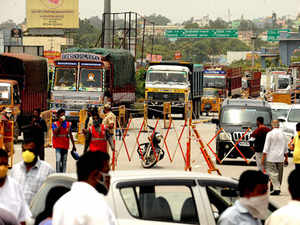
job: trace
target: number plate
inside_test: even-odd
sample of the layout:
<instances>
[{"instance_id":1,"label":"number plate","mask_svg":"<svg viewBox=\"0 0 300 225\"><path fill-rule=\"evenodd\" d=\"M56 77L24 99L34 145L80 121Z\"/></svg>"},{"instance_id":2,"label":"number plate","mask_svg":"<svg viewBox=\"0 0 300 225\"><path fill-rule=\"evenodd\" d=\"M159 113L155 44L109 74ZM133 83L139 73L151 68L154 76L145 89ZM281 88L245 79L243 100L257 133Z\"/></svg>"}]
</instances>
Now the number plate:
<instances>
[{"instance_id":1,"label":"number plate","mask_svg":"<svg viewBox=\"0 0 300 225\"><path fill-rule=\"evenodd\" d=\"M250 143L248 142L241 142L240 141L239 146L248 147L250 146Z\"/></svg>"}]
</instances>

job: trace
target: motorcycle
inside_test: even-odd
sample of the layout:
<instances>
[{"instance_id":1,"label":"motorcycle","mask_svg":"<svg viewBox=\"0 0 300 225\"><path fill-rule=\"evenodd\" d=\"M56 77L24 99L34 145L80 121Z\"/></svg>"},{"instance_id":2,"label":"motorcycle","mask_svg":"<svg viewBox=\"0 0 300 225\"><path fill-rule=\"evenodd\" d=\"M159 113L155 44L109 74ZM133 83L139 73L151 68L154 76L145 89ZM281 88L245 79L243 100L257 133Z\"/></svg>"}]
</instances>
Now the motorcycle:
<instances>
[{"instance_id":1,"label":"motorcycle","mask_svg":"<svg viewBox=\"0 0 300 225\"><path fill-rule=\"evenodd\" d=\"M141 160L141 164L143 168L151 168L155 166L157 162L163 159L165 153L163 149L161 148L159 144L160 144L163 137L160 133L160 132L155 131L152 138L152 133L154 132L151 132L151 134L148 138L148 140L149 142L144 143L140 145L140 149L138 146L137 151ZM152 130L156 129L155 128L148 125L148 127ZM151 139L152 139L152 143L151 144ZM155 149L155 154L154 152Z\"/></svg>"}]
</instances>

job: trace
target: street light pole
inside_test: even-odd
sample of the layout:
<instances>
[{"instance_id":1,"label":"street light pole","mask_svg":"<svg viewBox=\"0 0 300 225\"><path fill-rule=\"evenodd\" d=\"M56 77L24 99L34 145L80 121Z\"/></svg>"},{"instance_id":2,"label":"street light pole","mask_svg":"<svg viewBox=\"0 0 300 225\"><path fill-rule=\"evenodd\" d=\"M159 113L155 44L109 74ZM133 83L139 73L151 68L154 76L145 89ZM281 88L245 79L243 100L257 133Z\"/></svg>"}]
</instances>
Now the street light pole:
<instances>
[{"instance_id":1,"label":"street light pole","mask_svg":"<svg viewBox=\"0 0 300 225\"><path fill-rule=\"evenodd\" d=\"M104 31L104 48L111 48L111 0L104 0L104 13L105 17Z\"/></svg>"}]
</instances>

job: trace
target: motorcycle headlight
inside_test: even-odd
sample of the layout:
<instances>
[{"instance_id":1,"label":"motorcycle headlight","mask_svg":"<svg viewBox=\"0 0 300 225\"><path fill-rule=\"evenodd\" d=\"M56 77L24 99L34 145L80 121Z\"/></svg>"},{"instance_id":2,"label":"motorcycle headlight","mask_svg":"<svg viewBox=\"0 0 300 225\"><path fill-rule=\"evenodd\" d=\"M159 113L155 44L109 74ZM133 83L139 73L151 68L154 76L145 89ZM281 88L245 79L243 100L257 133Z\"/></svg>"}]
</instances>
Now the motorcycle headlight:
<instances>
[{"instance_id":1,"label":"motorcycle headlight","mask_svg":"<svg viewBox=\"0 0 300 225\"><path fill-rule=\"evenodd\" d=\"M232 139L231 134L229 133L221 132L219 135L220 140L223 141L231 141Z\"/></svg>"}]
</instances>

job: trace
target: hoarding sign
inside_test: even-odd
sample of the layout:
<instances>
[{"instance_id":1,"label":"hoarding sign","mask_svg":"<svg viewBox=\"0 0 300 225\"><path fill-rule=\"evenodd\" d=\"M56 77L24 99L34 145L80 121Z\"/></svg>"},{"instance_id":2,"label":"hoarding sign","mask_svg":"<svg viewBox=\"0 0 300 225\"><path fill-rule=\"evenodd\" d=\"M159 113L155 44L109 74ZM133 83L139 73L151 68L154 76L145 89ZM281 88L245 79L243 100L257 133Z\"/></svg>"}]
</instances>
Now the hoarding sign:
<instances>
[{"instance_id":1,"label":"hoarding sign","mask_svg":"<svg viewBox=\"0 0 300 225\"><path fill-rule=\"evenodd\" d=\"M272 30L268 30L267 35L267 41L278 41L279 35L280 37L280 32L290 32L290 29L270 29Z\"/></svg>"},{"instance_id":2,"label":"hoarding sign","mask_svg":"<svg viewBox=\"0 0 300 225\"><path fill-rule=\"evenodd\" d=\"M97 61L101 60L101 56L96 54L90 53L78 52L74 52L76 53L62 53L61 58L64 59L68 59L85 60L99 60Z\"/></svg>"},{"instance_id":3,"label":"hoarding sign","mask_svg":"<svg viewBox=\"0 0 300 225\"><path fill-rule=\"evenodd\" d=\"M30 28L67 28L65 29L79 28L79 11L78 7L79 3L79 0L26 0L26 13L27 27Z\"/></svg>"},{"instance_id":4,"label":"hoarding sign","mask_svg":"<svg viewBox=\"0 0 300 225\"><path fill-rule=\"evenodd\" d=\"M152 55L152 56L151 58L151 54L147 54L146 59L149 61L153 61L158 62L162 61L162 56L160 55Z\"/></svg>"}]
</instances>

